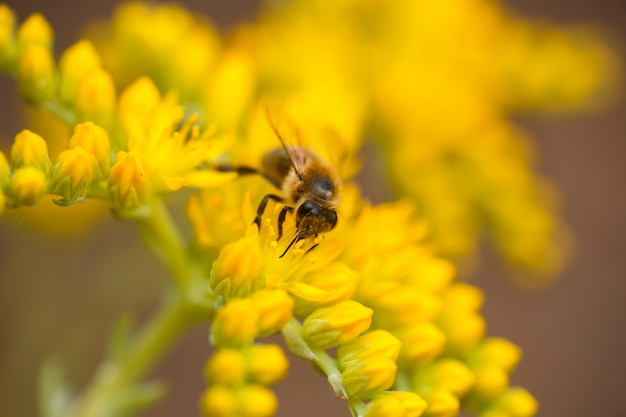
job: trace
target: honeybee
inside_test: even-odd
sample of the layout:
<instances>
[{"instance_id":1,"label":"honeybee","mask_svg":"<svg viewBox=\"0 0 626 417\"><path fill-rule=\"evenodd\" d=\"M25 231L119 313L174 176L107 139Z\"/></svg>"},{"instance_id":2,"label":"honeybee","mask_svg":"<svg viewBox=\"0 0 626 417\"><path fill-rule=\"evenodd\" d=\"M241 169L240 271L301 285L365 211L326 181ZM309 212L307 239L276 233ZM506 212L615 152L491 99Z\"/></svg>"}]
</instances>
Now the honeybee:
<instances>
[{"instance_id":1,"label":"honeybee","mask_svg":"<svg viewBox=\"0 0 626 417\"><path fill-rule=\"evenodd\" d=\"M221 171L236 172L241 175L254 174L259 174L282 191L282 196L272 193L265 195L258 207L254 222L260 229L262 216L270 199L284 204L278 216L277 222L278 228L278 241L282 236L284 223L288 213L295 211L295 222L296 230L295 235L280 257L281 259L293 245L303 239L310 237L316 237L320 234L331 230L336 226L338 218L337 209L340 201L341 183L339 175L334 168L311 149L298 145L286 144L276 127L270 123L282 146L267 151L262 160L262 170L246 166L231 166L221 165L216 168Z\"/></svg>"}]
</instances>

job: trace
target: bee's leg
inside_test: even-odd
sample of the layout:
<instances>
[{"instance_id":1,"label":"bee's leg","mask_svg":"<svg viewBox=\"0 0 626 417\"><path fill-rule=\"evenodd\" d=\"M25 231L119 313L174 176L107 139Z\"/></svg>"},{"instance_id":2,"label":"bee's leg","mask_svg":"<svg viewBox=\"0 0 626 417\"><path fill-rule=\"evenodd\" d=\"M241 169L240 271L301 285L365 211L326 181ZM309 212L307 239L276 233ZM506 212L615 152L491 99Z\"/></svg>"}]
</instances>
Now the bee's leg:
<instances>
[{"instance_id":1,"label":"bee's leg","mask_svg":"<svg viewBox=\"0 0 626 417\"><path fill-rule=\"evenodd\" d=\"M244 166L219 165L218 165L214 167L217 171L224 172L235 172L239 175L259 175L263 177L268 181L278 188L281 189L281 184L277 182L274 178L272 178L262 171L252 167Z\"/></svg>"},{"instance_id":2,"label":"bee's leg","mask_svg":"<svg viewBox=\"0 0 626 417\"><path fill-rule=\"evenodd\" d=\"M257 211L257 215L255 218L254 222L260 230L261 224L261 219L266 207L269 200L273 200L277 202L282 202L283 198L279 196L272 194L267 194L262 200L258 207Z\"/></svg>"},{"instance_id":3,"label":"bee's leg","mask_svg":"<svg viewBox=\"0 0 626 417\"><path fill-rule=\"evenodd\" d=\"M277 222L278 226L278 236L276 240L280 240L282 236L283 228L284 220L285 222L287 212L293 211L293 207L287 206L283 206L280 213L279 214Z\"/></svg>"}]
</instances>

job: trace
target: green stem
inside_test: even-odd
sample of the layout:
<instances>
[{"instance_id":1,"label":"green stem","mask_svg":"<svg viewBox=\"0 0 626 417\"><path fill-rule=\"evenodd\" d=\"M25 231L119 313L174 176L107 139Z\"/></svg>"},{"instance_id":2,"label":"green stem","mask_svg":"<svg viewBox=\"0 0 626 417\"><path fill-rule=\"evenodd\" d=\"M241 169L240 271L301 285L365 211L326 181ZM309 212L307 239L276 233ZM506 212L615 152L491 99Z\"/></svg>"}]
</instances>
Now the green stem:
<instances>
[{"instance_id":1,"label":"green stem","mask_svg":"<svg viewBox=\"0 0 626 417\"><path fill-rule=\"evenodd\" d=\"M183 297L173 297L166 302L163 307L138 335L129 341L122 354L109 358L100 368L93 382L86 390L80 401L74 408L69 416L76 417L92 417L113 414L117 396L123 391L148 373L161 359L187 329L196 321L197 317L190 305L184 302Z\"/></svg>"},{"instance_id":2,"label":"green stem","mask_svg":"<svg viewBox=\"0 0 626 417\"><path fill-rule=\"evenodd\" d=\"M165 205L161 199L155 198L148 207L147 215L139 217L137 222L140 234L146 244L167 266L170 271L172 277L179 286L183 288L188 284L191 278L191 266L187 255L185 242L182 235L170 215Z\"/></svg>"}]
</instances>

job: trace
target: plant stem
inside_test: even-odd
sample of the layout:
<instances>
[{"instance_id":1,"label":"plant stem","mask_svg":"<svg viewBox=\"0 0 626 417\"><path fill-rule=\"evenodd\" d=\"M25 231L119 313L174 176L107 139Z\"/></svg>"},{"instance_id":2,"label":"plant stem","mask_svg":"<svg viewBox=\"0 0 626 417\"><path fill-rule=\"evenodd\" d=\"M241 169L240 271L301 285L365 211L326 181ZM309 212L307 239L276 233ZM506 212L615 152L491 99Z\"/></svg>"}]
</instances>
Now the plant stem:
<instances>
[{"instance_id":1,"label":"plant stem","mask_svg":"<svg viewBox=\"0 0 626 417\"><path fill-rule=\"evenodd\" d=\"M101 365L93 382L87 389L70 415L74 417L92 417L113 414L114 410L110 409L116 405L116 396L122 390L127 388L144 376L154 367L187 329L196 321L197 317L190 305L184 302L182 297L178 296L169 298L158 313L147 324L142 331L129 341L121 355L110 358Z\"/></svg>"}]
</instances>

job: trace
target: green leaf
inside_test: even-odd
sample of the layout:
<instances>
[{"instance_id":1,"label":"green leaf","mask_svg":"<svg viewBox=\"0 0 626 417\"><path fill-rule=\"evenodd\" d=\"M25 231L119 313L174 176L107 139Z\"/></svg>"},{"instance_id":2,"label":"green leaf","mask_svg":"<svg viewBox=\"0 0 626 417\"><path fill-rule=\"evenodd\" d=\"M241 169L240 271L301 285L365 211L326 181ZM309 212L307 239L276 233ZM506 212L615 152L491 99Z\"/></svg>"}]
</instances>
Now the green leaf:
<instances>
[{"instance_id":1,"label":"green leaf","mask_svg":"<svg viewBox=\"0 0 626 417\"><path fill-rule=\"evenodd\" d=\"M165 384L158 381L150 382L122 387L116 390L114 395L110 399L108 406L111 413L111 417L126 417L138 414L140 411L145 409L162 399L167 391Z\"/></svg>"}]
</instances>

